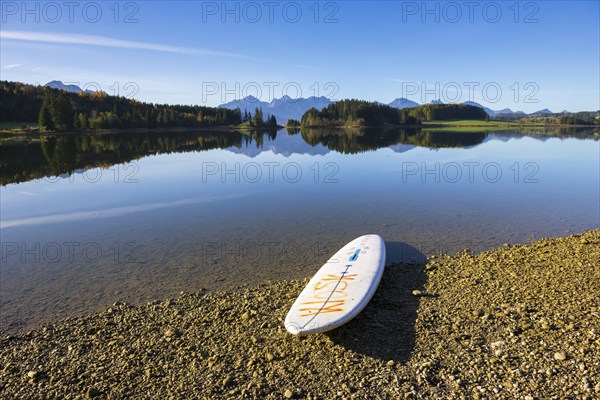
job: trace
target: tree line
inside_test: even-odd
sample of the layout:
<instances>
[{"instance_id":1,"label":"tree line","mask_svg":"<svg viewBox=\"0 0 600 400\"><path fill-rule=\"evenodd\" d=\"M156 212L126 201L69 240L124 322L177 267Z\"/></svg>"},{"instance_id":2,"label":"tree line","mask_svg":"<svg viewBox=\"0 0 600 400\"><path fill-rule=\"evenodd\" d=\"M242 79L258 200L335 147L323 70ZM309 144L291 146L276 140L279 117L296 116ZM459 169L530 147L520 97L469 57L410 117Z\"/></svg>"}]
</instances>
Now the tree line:
<instances>
[{"instance_id":1,"label":"tree line","mask_svg":"<svg viewBox=\"0 0 600 400\"><path fill-rule=\"evenodd\" d=\"M275 115L267 115L266 122L264 119L262 108L256 108L254 116L252 116L251 112L248 112L245 108L244 113L242 120L242 123L246 125L251 127L262 128L277 128L277 123Z\"/></svg>"},{"instance_id":2,"label":"tree line","mask_svg":"<svg viewBox=\"0 0 600 400\"><path fill-rule=\"evenodd\" d=\"M319 111L318 109L312 108L303 114L300 122L302 127L353 127L376 126L407 124L417 124L420 122L401 110L375 102L371 102L353 99L339 101L331 104Z\"/></svg>"},{"instance_id":3,"label":"tree line","mask_svg":"<svg viewBox=\"0 0 600 400\"><path fill-rule=\"evenodd\" d=\"M301 126L306 127L355 127L397 125L419 125L424 121L462 119L484 120L489 117L482 108L461 104L428 104L411 108L397 109L380 103L352 99L342 100L331 104L319 111L313 107L302 116Z\"/></svg>"},{"instance_id":4,"label":"tree line","mask_svg":"<svg viewBox=\"0 0 600 400\"><path fill-rule=\"evenodd\" d=\"M277 123L275 116L269 116L264 122L262 109L256 109L254 116L246 111L243 118L239 108L235 109L218 108L193 105L174 105L147 103L119 96L110 96L103 92L85 93L75 93L44 87L14 82L0 81L0 115L3 121L37 121L41 131L58 131L119 128L196 127L229 126L242 124L244 122L253 127L276 127Z\"/></svg>"},{"instance_id":5,"label":"tree line","mask_svg":"<svg viewBox=\"0 0 600 400\"><path fill-rule=\"evenodd\" d=\"M422 121L436 121L459 120L487 120L490 118L483 108L464 104L425 104L409 109L402 109L408 111L410 115Z\"/></svg>"},{"instance_id":6,"label":"tree line","mask_svg":"<svg viewBox=\"0 0 600 400\"><path fill-rule=\"evenodd\" d=\"M548 124L556 125L554 124L565 125L575 125L596 126L600 125L600 117L597 112L579 112L575 113L562 113L545 116L528 117L518 120L521 122L549 125Z\"/></svg>"}]
</instances>

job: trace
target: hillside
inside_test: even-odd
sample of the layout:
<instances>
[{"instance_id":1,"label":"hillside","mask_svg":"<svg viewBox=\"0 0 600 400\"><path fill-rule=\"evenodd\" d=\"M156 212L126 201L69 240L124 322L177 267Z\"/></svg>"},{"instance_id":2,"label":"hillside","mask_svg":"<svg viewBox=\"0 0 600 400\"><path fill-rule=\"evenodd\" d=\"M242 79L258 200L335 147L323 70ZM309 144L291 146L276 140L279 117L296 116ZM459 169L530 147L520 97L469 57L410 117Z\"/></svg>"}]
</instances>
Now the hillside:
<instances>
[{"instance_id":1,"label":"hillside","mask_svg":"<svg viewBox=\"0 0 600 400\"><path fill-rule=\"evenodd\" d=\"M249 126L259 127L276 125L276 121L268 116L264 123L262 111L257 114L253 109L253 118L247 114L244 118L239 109L229 109L190 105L174 105L147 103L119 96L110 96L103 92L88 93L83 91L75 92L47 87L37 86L16 82L0 81L0 118L4 121L39 121L40 131L63 131L95 129L121 128L205 127L238 125L244 122Z\"/></svg>"}]
</instances>

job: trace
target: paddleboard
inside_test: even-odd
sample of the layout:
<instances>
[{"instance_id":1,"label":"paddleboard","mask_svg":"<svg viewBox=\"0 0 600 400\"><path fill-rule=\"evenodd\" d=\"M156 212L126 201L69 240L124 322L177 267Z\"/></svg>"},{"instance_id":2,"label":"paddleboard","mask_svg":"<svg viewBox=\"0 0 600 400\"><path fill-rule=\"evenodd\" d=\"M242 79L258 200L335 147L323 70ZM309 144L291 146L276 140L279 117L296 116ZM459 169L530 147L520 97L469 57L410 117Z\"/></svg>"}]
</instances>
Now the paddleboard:
<instances>
[{"instance_id":1,"label":"paddleboard","mask_svg":"<svg viewBox=\"0 0 600 400\"><path fill-rule=\"evenodd\" d=\"M385 265L385 245L383 240L379 235L372 234L359 237L353 240L338 251L321 267L295 301L285 319L285 328L294 335L304 335L332 330L348 322L360 313L369 302L376 290L381 279Z\"/></svg>"}]
</instances>

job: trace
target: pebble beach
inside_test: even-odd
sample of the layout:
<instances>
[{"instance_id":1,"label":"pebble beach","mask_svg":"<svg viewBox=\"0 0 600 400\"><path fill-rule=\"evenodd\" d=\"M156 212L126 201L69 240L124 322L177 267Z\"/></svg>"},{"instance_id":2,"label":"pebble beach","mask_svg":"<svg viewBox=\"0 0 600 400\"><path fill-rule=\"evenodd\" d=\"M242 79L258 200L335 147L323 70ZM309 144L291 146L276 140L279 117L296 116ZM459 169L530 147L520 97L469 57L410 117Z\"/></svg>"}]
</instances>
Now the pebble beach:
<instances>
[{"instance_id":1,"label":"pebble beach","mask_svg":"<svg viewBox=\"0 0 600 400\"><path fill-rule=\"evenodd\" d=\"M271 281L251 287L219 292L182 292L179 297L135 306L119 301L101 313L75 318L14 335L1 334L0 343L0 399L27 399L218 398L317 399L388 398L491 399L594 399L600 396L600 229L562 238L542 239L527 245L505 246L475 255L466 251L455 256L432 257L427 264L388 264L376 294L362 313L349 323L333 331L300 338L287 333L283 323L288 310L308 280Z\"/></svg>"}]
</instances>

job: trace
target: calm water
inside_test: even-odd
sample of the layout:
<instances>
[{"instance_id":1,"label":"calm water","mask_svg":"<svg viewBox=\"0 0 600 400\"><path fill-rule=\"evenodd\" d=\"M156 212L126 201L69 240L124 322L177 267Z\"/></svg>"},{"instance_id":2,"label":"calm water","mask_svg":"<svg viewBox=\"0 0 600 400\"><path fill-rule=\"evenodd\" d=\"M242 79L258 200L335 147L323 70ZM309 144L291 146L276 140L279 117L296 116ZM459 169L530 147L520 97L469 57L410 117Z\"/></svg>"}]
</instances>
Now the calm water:
<instances>
[{"instance_id":1,"label":"calm water","mask_svg":"<svg viewBox=\"0 0 600 400\"><path fill-rule=\"evenodd\" d=\"M454 253L466 248L476 253L504 243L526 243L539 237L566 235L600 227L600 143L591 131L527 135L518 132L476 133L375 130L359 132L307 131L290 135L286 131L248 136L236 133L131 134L53 138L27 143L0 144L2 173L1 208L2 255L0 288L1 332L15 331L105 308L117 300L138 303L205 288L217 289L277 279L311 276L333 251L358 235L378 232L386 241L389 262L417 260L438 253Z\"/></svg>"}]
</instances>

